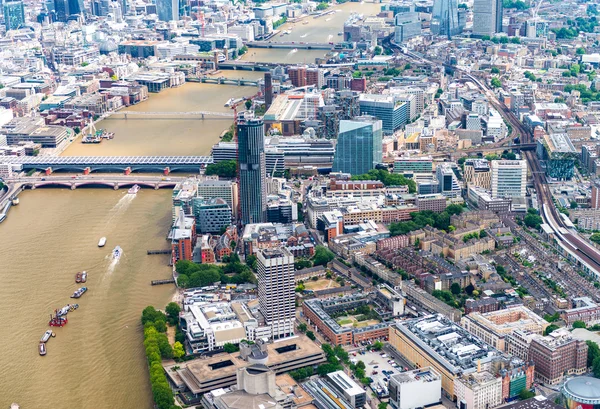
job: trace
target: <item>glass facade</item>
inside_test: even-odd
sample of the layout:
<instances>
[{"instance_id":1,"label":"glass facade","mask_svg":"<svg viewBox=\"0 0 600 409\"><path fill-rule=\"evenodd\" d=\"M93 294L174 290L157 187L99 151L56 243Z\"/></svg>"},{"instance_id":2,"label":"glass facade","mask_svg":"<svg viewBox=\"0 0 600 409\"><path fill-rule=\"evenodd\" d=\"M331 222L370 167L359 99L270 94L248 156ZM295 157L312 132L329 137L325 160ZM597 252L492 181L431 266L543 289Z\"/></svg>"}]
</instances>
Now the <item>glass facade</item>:
<instances>
[{"instance_id":1,"label":"glass facade","mask_svg":"<svg viewBox=\"0 0 600 409\"><path fill-rule=\"evenodd\" d=\"M387 134L392 134L407 123L409 114L409 104L406 102L394 101L392 96L389 101L383 101L364 99L360 101L360 110L361 114L374 116L381 120L383 132Z\"/></svg>"},{"instance_id":2,"label":"glass facade","mask_svg":"<svg viewBox=\"0 0 600 409\"><path fill-rule=\"evenodd\" d=\"M238 157L240 181L240 189L241 219L243 224L256 223L263 223L266 219L266 169L264 145L264 124L262 119L257 119L247 113L243 113L247 115L240 115L237 126L238 148Z\"/></svg>"},{"instance_id":3,"label":"glass facade","mask_svg":"<svg viewBox=\"0 0 600 409\"><path fill-rule=\"evenodd\" d=\"M6 30L13 30L18 29L23 27L25 23L24 8L22 1L14 1L10 2L6 2L4 5L4 17L6 28Z\"/></svg>"},{"instance_id":4,"label":"glass facade","mask_svg":"<svg viewBox=\"0 0 600 409\"><path fill-rule=\"evenodd\" d=\"M156 4L157 10L157 14L160 21L170 21L179 19L179 0L157 0Z\"/></svg>"},{"instance_id":5,"label":"glass facade","mask_svg":"<svg viewBox=\"0 0 600 409\"><path fill-rule=\"evenodd\" d=\"M340 121L340 130L333 163L333 171L348 173L355 175L363 174L376 167L382 160L382 121L367 115L366 117L358 117L353 120L346 120Z\"/></svg>"}]
</instances>

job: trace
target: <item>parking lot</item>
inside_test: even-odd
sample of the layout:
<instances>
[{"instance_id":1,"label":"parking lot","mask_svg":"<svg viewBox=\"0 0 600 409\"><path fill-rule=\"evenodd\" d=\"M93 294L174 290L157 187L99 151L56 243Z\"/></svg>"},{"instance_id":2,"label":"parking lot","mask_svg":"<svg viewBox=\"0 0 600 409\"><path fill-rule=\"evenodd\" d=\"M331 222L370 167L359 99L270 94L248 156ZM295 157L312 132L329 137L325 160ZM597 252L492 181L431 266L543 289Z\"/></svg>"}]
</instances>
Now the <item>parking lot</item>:
<instances>
[{"instance_id":1,"label":"parking lot","mask_svg":"<svg viewBox=\"0 0 600 409\"><path fill-rule=\"evenodd\" d=\"M399 361L398 363L384 351L377 352L375 351L366 351L360 352L356 351L350 354L350 358L357 361L360 360L364 362L366 375L372 379L371 388L380 398L384 398L388 396L388 379L390 375L397 374L405 369L401 367ZM353 356L355 352L357 356ZM394 363L397 367L393 367Z\"/></svg>"}]
</instances>

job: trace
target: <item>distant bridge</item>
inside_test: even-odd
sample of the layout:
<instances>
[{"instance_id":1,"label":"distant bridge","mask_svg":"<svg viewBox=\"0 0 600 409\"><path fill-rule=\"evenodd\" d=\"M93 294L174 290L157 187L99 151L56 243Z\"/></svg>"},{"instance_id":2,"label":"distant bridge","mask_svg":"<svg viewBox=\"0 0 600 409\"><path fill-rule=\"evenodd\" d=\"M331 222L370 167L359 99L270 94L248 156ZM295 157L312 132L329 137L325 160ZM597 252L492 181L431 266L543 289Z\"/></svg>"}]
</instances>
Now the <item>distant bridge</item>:
<instances>
[{"instance_id":1,"label":"distant bridge","mask_svg":"<svg viewBox=\"0 0 600 409\"><path fill-rule=\"evenodd\" d=\"M284 63L258 62L228 60L223 62L218 63L218 69L223 70L238 70L261 71L268 71L278 66L290 66L294 64Z\"/></svg>"},{"instance_id":2,"label":"distant bridge","mask_svg":"<svg viewBox=\"0 0 600 409\"><path fill-rule=\"evenodd\" d=\"M211 119L233 118L234 117L233 113L225 112L196 111L190 111L180 112L172 111L155 112L133 111L116 111L109 114L111 117L123 115L125 119L148 119L148 117L161 118L170 117L186 117L186 119L190 117L198 117L203 120L207 117L215 117Z\"/></svg>"},{"instance_id":3,"label":"distant bridge","mask_svg":"<svg viewBox=\"0 0 600 409\"><path fill-rule=\"evenodd\" d=\"M118 171L127 173L134 172L162 172L166 174L172 171L199 173L200 169L213 162L213 158L209 156L121 156L117 157L85 156L78 157L58 156L15 157L7 156L2 159L5 163L18 164L26 171L35 169L49 173L60 170L65 171L80 171L87 174L96 171L107 171L111 172Z\"/></svg>"},{"instance_id":4,"label":"distant bridge","mask_svg":"<svg viewBox=\"0 0 600 409\"><path fill-rule=\"evenodd\" d=\"M312 43L308 42L281 42L259 41L251 41L246 44L249 48L253 48L294 49L306 49L329 50L334 49L335 45L332 43L322 43L316 42Z\"/></svg>"},{"instance_id":5,"label":"distant bridge","mask_svg":"<svg viewBox=\"0 0 600 409\"><path fill-rule=\"evenodd\" d=\"M99 176L83 175L75 177L63 176L43 176L12 178L6 181L17 188L15 190L27 188L34 189L44 187L61 187L73 189L80 187L105 187L112 188L116 190L120 188L128 188L136 185L143 187L154 189L167 188L173 188L180 182L187 178L181 177L177 177L141 176L105 175Z\"/></svg>"},{"instance_id":6,"label":"distant bridge","mask_svg":"<svg viewBox=\"0 0 600 409\"><path fill-rule=\"evenodd\" d=\"M191 77L187 77L185 81L192 82L197 82L213 84L227 85L248 86L258 86L258 80L236 79L231 79L223 77L214 77L204 76L199 78Z\"/></svg>"}]
</instances>

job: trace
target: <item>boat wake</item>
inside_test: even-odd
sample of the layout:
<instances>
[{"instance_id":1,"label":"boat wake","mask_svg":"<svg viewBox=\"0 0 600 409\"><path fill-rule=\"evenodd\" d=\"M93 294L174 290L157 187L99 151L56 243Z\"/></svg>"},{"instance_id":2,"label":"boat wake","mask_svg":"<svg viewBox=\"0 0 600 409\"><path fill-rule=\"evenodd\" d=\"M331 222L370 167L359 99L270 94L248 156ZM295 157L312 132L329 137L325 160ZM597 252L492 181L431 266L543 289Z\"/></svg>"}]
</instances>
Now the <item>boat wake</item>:
<instances>
[{"instance_id":1,"label":"boat wake","mask_svg":"<svg viewBox=\"0 0 600 409\"><path fill-rule=\"evenodd\" d=\"M303 38L307 37L308 34L304 34L300 37Z\"/></svg>"},{"instance_id":2,"label":"boat wake","mask_svg":"<svg viewBox=\"0 0 600 409\"><path fill-rule=\"evenodd\" d=\"M109 260L109 264L106 271L105 277L112 275L116 267L119 263L121 257L113 257L112 253L108 255L105 257Z\"/></svg>"},{"instance_id":3,"label":"boat wake","mask_svg":"<svg viewBox=\"0 0 600 409\"><path fill-rule=\"evenodd\" d=\"M288 52L288 56L290 54L293 54L297 52L298 50L296 48L292 49L292 50Z\"/></svg>"},{"instance_id":4,"label":"boat wake","mask_svg":"<svg viewBox=\"0 0 600 409\"><path fill-rule=\"evenodd\" d=\"M325 21L329 21L333 19L332 18L329 18L325 19Z\"/></svg>"},{"instance_id":5,"label":"boat wake","mask_svg":"<svg viewBox=\"0 0 600 409\"><path fill-rule=\"evenodd\" d=\"M132 194L125 194L115 205L112 209L109 210L108 214L108 218L105 225L111 224L109 223L116 217L123 214L128 208L136 197L136 195Z\"/></svg>"},{"instance_id":6,"label":"boat wake","mask_svg":"<svg viewBox=\"0 0 600 409\"><path fill-rule=\"evenodd\" d=\"M333 35L329 35L328 38L328 40L331 40L333 37Z\"/></svg>"}]
</instances>

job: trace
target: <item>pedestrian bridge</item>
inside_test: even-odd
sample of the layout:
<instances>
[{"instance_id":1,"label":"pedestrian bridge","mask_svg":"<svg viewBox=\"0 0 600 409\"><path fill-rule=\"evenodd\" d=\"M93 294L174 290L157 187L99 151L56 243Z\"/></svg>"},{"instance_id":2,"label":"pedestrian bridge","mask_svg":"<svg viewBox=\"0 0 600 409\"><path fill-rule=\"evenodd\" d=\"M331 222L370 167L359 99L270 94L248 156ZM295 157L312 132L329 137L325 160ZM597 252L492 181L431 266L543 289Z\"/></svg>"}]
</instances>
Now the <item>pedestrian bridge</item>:
<instances>
[{"instance_id":1,"label":"pedestrian bridge","mask_svg":"<svg viewBox=\"0 0 600 409\"><path fill-rule=\"evenodd\" d=\"M245 44L250 48L270 48L277 49L275 48L286 49L310 49L331 50L336 46L332 43L304 42L282 42L260 41L252 41Z\"/></svg>"},{"instance_id":2,"label":"pedestrian bridge","mask_svg":"<svg viewBox=\"0 0 600 409\"><path fill-rule=\"evenodd\" d=\"M1 160L6 163L19 164L26 171L34 169L41 171L47 170L54 171L78 171L86 173L97 171L116 172L167 172L175 171L199 173L200 169L213 162L213 158L209 156L97 156L60 156L13 157L7 156Z\"/></svg>"},{"instance_id":3,"label":"pedestrian bridge","mask_svg":"<svg viewBox=\"0 0 600 409\"><path fill-rule=\"evenodd\" d=\"M194 111L177 112L175 111L152 112L148 111L117 111L108 115L112 118L122 116L126 119L141 119L145 120L149 119L161 119L165 118L170 119L177 119L177 117L184 117L184 119L190 119L190 117L197 117L202 120L207 119L213 119L234 118L234 114L229 112Z\"/></svg>"}]
</instances>

